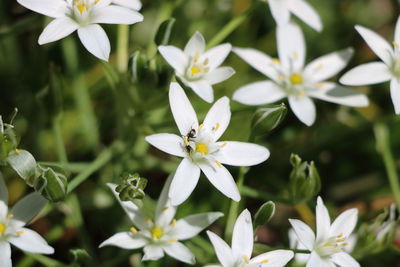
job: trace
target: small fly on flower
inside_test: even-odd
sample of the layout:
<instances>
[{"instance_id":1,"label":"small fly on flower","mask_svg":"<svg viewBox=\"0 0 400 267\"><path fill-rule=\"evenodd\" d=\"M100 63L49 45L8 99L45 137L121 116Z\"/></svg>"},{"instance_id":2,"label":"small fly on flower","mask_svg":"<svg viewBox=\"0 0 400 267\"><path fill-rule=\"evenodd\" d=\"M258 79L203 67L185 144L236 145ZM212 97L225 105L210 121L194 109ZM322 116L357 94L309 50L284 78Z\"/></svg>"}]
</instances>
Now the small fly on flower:
<instances>
[{"instance_id":1,"label":"small fly on flower","mask_svg":"<svg viewBox=\"0 0 400 267\"><path fill-rule=\"evenodd\" d=\"M196 130L192 128L185 136L183 136L186 152L190 154L193 150L193 149L190 144L191 139L195 138L196 136Z\"/></svg>"}]
</instances>

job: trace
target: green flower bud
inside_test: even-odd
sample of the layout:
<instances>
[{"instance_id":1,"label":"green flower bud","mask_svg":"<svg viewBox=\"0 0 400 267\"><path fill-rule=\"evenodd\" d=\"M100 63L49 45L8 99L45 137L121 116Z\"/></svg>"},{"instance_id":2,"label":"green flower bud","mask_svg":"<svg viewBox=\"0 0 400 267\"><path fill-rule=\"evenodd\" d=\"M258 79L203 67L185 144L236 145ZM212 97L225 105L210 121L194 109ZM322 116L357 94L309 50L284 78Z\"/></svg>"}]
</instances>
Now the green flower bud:
<instances>
[{"instance_id":1,"label":"green flower bud","mask_svg":"<svg viewBox=\"0 0 400 267\"><path fill-rule=\"evenodd\" d=\"M261 206L256 213L254 218L254 222L253 224L255 228L256 228L267 223L271 220L275 213L275 206L274 202L270 201L268 201Z\"/></svg>"},{"instance_id":2,"label":"green flower bud","mask_svg":"<svg viewBox=\"0 0 400 267\"><path fill-rule=\"evenodd\" d=\"M277 105L272 105L268 107L258 109L255 113L253 117L252 122L253 134L256 136L265 134L271 131L279 125L284 119L287 113L287 109L284 103Z\"/></svg>"},{"instance_id":3,"label":"green flower bud","mask_svg":"<svg viewBox=\"0 0 400 267\"><path fill-rule=\"evenodd\" d=\"M34 157L33 157L31 153L25 150L16 149L12 151L11 151L6 160L9 165L16 171L21 178L23 178L28 185L33 186L33 182L35 178L36 172L36 161Z\"/></svg>"},{"instance_id":4,"label":"green flower bud","mask_svg":"<svg viewBox=\"0 0 400 267\"><path fill-rule=\"evenodd\" d=\"M119 184L116 188L116 192L118 192L119 196L122 201L133 201L137 199L143 199L145 195L144 190L147 185L147 179L141 177L137 174L131 175L132 174L127 174L122 177L123 180L121 184Z\"/></svg>"},{"instance_id":5,"label":"green flower bud","mask_svg":"<svg viewBox=\"0 0 400 267\"><path fill-rule=\"evenodd\" d=\"M47 199L52 202L56 202L60 201L64 199L67 193L68 181L66 172L60 167L55 165L48 165L38 164L38 170L40 173L40 177L36 178L33 185L35 190L43 195Z\"/></svg>"}]
</instances>

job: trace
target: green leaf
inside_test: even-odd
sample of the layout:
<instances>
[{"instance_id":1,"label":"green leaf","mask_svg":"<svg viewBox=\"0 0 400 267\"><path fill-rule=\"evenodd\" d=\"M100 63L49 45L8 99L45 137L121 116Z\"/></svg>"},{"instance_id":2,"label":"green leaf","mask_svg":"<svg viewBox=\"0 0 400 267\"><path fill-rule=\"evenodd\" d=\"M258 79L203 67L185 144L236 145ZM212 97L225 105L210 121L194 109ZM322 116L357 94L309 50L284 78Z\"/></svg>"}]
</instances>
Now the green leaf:
<instances>
[{"instance_id":1,"label":"green leaf","mask_svg":"<svg viewBox=\"0 0 400 267\"><path fill-rule=\"evenodd\" d=\"M156 42L157 46L164 45L168 45L170 40L173 33L173 28L176 20L174 19L176 18L169 18L169 19L161 23L159 27L155 36L155 44Z\"/></svg>"},{"instance_id":2,"label":"green leaf","mask_svg":"<svg viewBox=\"0 0 400 267\"><path fill-rule=\"evenodd\" d=\"M254 228L256 228L267 223L271 220L275 213L275 206L274 202L270 201L268 201L261 206L256 213L254 219Z\"/></svg>"},{"instance_id":3,"label":"green leaf","mask_svg":"<svg viewBox=\"0 0 400 267\"><path fill-rule=\"evenodd\" d=\"M9 156L8 155L7 161L12 168L17 172L19 176L25 180L28 184L28 185L33 186L32 182L34 177L36 173L36 161L32 154L25 150L21 150L17 149L13 151L12 151Z\"/></svg>"}]
</instances>

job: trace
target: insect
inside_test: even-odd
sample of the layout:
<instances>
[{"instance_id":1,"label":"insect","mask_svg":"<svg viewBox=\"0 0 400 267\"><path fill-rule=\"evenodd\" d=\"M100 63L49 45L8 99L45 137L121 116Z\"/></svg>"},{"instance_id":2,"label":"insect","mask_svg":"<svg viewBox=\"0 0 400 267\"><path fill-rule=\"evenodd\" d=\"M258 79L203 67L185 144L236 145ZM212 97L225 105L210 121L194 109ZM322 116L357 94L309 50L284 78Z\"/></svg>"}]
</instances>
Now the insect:
<instances>
[{"instance_id":1,"label":"insect","mask_svg":"<svg viewBox=\"0 0 400 267\"><path fill-rule=\"evenodd\" d=\"M190 154L192 152L193 148L191 147L189 142L192 141L189 139L192 139L196 137L196 131L195 129L191 129L188 133L187 135L183 136L185 147L186 151Z\"/></svg>"}]
</instances>

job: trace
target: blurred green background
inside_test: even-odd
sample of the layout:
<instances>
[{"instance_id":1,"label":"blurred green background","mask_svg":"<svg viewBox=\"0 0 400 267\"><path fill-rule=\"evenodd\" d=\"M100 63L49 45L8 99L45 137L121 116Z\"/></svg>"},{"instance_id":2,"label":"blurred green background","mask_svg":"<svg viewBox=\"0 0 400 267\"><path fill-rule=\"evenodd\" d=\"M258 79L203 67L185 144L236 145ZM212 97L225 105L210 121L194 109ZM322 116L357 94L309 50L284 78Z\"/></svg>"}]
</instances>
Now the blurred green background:
<instances>
[{"instance_id":1,"label":"blurred green background","mask_svg":"<svg viewBox=\"0 0 400 267\"><path fill-rule=\"evenodd\" d=\"M65 202L49 205L44 216L31 226L45 236L56 250L52 258L68 264L70 248L85 248L93 258L86 266L184 266L168 257L153 263L140 263L140 251L127 251L112 247L97 249L98 245L108 237L132 226L106 186L105 182L118 182L118 178L123 172L138 173L150 180L145 192L153 199L157 198L168 174L176 169L179 160L150 147L143 139L147 134L167 132L178 133L169 109L167 93L171 69L156 52L154 36L161 22L170 17L177 19L170 44L182 48L193 33L199 30L209 41L231 20L252 9L246 18L224 41L234 46L255 48L276 57L275 23L265 2L246 0L163 0L143 1L144 22L131 26L129 38L129 54L139 51L141 59L138 82L132 82L132 60L126 73L117 71L117 25L103 25L111 41L113 53L109 64L101 62L86 51L74 34L63 40L43 46L37 44L38 36L50 19L23 8L15 0L0 0L0 88L1 96L0 113L5 119L16 106L19 110L15 125L21 137L20 147L28 150L41 162L64 162L60 138L65 147L71 178L89 170L90 177L71 194ZM369 95L371 104L368 108L354 109L317 101L317 122L311 127L306 127L298 121L290 110L283 123L271 132L256 139L257 143L267 146L272 154L267 162L252 168L246 176L245 185L258 190L258 197L244 197L240 205L249 208L253 215L262 203L271 198L286 198L290 169L289 157L292 152L306 160L315 162L320 173L322 185L321 195L334 215L347 207L359 207L361 221L368 221L393 201L382 160L376 149L373 126L377 121L386 123L390 130L392 149L398 167L400 163L400 118L395 116L389 93L389 83L375 86L355 88ZM354 24L361 24L374 30L389 40L393 39L394 26L398 18L400 5L396 0L308 0L321 15L324 26L323 33L318 33L299 21L306 37L308 61L325 54L350 46L355 47L355 54L347 69L377 59L354 29ZM202 178L192 196L178 210L177 219L187 214L209 211L222 211L227 215L230 202ZM298 217L298 210L291 206L277 203L277 213L272 221L258 230L259 242L274 247L287 247L288 218ZM232 78L214 87L216 99L225 95L230 97L239 86L265 78L232 53L223 64L235 68L236 73ZM256 109L231 102L232 120L224 139L246 141L250 132L251 117ZM400 266L400 253L393 248L360 260L362 266ZM217 261L204 233L200 237L186 243L195 253L199 265ZM13 202L30 190L11 170L3 169ZM13 249L14 266L44 266L33 258ZM186 91L201 120L210 107L190 90ZM212 230L222 235L226 221L222 218L212 226ZM232 175L237 176L239 168L230 168ZM52 77L57 77L58 83L50 83ZM309 203L312 210L315 203Z\"/></svg>"}]
</instances>

